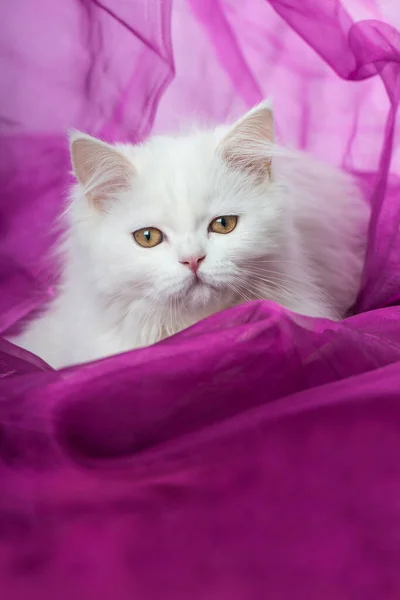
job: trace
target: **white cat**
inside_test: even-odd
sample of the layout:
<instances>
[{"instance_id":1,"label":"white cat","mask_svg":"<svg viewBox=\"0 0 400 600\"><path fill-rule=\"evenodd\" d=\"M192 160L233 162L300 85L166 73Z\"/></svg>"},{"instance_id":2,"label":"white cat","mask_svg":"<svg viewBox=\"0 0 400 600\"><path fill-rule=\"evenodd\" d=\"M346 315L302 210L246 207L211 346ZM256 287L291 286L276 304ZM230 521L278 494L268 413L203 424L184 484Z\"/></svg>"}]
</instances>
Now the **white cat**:
<instances>
[{"instance_id":1,"label":"white cat","mask_svg":"<svg viewBox=\"0 0 400 600\"><path fill-rule=\"evenodd\" d=\"M274 144L272 111L267 101L253 109L232 127L222 126L210 131L198 131L185 136L152 138L143 145L109 145L83 134L75 133L70 137L73 168L77 181L68 213L69 228L63 248L65 267L58 296L46 311L13 341L40 356L55 368L92 360L153 343L184 328L217 311L251 299L270 299L300 314L335 319L343 317L356 299L362 269L369 212L356 185L348 175L317 163L303 154L285 151Z\"/></svg>"}]
</instances>

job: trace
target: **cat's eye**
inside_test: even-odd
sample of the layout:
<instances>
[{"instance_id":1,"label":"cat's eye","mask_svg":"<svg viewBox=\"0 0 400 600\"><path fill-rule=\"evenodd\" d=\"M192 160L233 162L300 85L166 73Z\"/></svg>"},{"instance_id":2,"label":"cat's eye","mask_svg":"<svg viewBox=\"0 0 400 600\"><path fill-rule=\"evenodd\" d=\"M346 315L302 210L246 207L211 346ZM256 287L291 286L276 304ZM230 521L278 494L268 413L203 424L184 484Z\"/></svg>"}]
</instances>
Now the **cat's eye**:
<instances>
[{"instance_id":1,"label":"cat's eye","mask_svg":"<svg viewBox=\"0 0 400 600\"><path fill-rule=\"evenodd\" d=\"M210 224L208 228L210 232L221 234L227 234L233 231L236 226L238 221L238 217L234 215L228 215L226 216L221 216L214 219Z\"/></svg>"},{"instance_id":2,"label":"cat's eye","mask_svg":"<svg viewBox=\"0 0 400 600\"><path fill-rule=\"evenodd\" d=\"M136 231L132 234L137 244L145 248L152 248L160 244L163 240L163 233L159 229L152 227L147 227Z\"/></svg>"}]
</instances>

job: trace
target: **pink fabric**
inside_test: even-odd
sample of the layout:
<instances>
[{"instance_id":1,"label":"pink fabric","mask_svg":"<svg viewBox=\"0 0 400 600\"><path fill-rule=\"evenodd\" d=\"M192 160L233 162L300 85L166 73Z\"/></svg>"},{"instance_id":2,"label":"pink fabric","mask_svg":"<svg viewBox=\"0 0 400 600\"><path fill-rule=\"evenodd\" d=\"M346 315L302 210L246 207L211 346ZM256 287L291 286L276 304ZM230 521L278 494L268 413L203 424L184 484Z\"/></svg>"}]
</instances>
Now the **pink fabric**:
<instances>
[{"instance_id":1,"label":"pink fabric","mask_svg":"<svg viewBox=\"0 0 400 600\"><path fill-rule=\"evenodd\" d=\"M271 302L252 303L215 316L154 347L57 372L42 361L2 340L0 344L0 585L5 599L126 599L289 600L398 599L400 595L400 199L400 141L396 115L400 93L400 19L396 2L375 0L121 0L15 0L0 6L0 66L2 74L0 100L0 334L15 328L53 296L57 271L46 254L59 233L52 223L63 212L70 175L65 131L72 126L109 139L138 141L153 131L161 132L195 118L213 122L235 117L266 95L273 95L280 138L357 174L373 209L363 281L354 316L337 325L321 320L297 319Z\"/></svg>"}]
</instances>

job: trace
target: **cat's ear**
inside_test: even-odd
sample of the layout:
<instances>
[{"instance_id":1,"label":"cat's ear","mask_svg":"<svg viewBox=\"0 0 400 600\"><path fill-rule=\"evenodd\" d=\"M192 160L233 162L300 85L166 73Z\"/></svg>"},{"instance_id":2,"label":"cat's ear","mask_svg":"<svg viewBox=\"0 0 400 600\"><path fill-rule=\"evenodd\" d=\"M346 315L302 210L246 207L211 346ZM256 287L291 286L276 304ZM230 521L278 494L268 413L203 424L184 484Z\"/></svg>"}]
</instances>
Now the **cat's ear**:
<instances>
[{"instance_id":1,"label":"cat's ear","mask_svg":"<svg viewBox=\"0 0 400 600\"><path fill-rule=\"evenodd\" d=\"M81 186L89 202L101 210L107 201L113 198L124 189L128 189L135 172L134 167L128 159L114 147L88 135L75 131L70 134L70 146L71 160L74 174Z\"/></svg>"},{"instance_id":2,"label":"cat's ear","mask_svg":"<svg viewBox=\"0 0 400 600\"><path fill-rule=\"evenodd\" d=\"M266 100L253 108L243 117L233 125L218 146L218 151L226 162L235 169L242 170L260 177L271 178L271 158L268 153L268 151L274 142L274 123L272 105L271 100Z\"/></svg>"}]
</instances>

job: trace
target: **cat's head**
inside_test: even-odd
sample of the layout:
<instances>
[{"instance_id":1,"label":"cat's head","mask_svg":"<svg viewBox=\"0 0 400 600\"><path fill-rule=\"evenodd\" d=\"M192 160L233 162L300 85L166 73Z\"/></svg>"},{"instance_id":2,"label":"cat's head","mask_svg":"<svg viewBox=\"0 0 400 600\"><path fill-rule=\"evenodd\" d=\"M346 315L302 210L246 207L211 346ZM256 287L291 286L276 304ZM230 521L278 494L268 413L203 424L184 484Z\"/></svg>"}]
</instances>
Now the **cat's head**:
<instances>
[{"instance_id":1,"label":"cat's head","mask_svg":"<svg viewBox=\"0 0 400 600\"><path fill-rule=\"evenodd\" d=\"M252 297L256 261L278 250L282 231L282 210L279 186L274 182L273 169L267 146L273 144L273 116L268 103L263 103L252 110L233 126L176 137L154 137L141 146L120 145L112 146L80 133L71 134L72 165L78 184L71 213L72 227L77 230L82 252L82 260L94 285L108 296L129 299L145 298L150 305L173 304L177 310L205 312L228 306L237 298Z\"/></svg>"}]
</instances>

